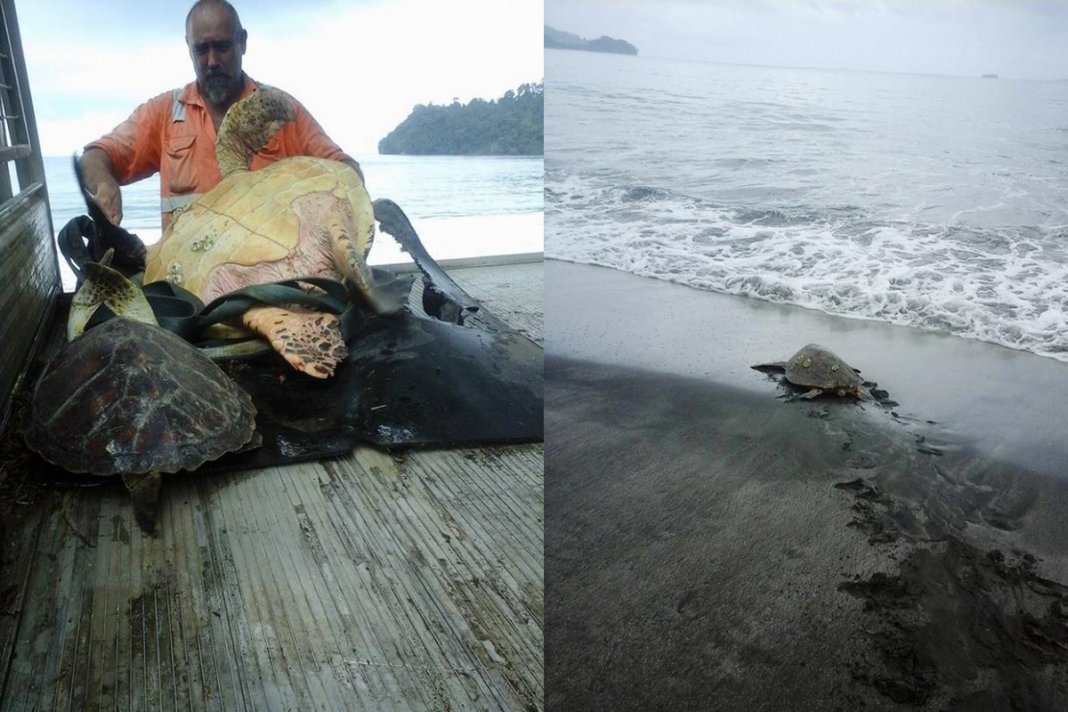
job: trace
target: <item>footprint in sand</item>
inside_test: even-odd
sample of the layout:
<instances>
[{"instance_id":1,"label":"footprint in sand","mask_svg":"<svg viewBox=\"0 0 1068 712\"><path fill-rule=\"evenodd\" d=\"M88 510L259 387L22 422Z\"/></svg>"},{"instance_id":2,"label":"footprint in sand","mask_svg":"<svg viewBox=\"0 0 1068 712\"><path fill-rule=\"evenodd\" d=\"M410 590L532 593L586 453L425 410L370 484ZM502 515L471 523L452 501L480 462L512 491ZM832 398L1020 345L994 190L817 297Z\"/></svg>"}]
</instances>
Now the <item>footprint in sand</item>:
<instances>
[{"instance_id":1,"label":"footprint in sand","mask_svg":"<svg viewBox=\"0 0 1068 712\"><path fill-rule=\"evenodd\" d=\"M680 615L689 620L694 620L705 615L706 611L700 606L700 602L699 591L692 589L685 592L681 597L676 605L676 610Z\"/></svg>"}]
</instances>

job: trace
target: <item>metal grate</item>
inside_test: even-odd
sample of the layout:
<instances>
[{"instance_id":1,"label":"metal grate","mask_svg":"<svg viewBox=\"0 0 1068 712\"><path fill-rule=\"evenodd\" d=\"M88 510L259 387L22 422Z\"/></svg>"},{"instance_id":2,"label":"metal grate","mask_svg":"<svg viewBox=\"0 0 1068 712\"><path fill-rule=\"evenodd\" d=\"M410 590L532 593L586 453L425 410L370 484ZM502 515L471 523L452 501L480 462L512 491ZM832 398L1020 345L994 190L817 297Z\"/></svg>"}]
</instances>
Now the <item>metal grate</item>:
<instances>
[{"instance_id":1,"label":"metal grate","mask_svg":"<svg viewBox=\"0 0 1068 712\"><path fill-rule=\"evenodd\" d=\"M0 168L0 343L3 347L0 359L0 431L6 426L12 394L19 385L23 371L45 332L61 293L57 256L44 176L44 168L35 124L29 85L13 0L0 0Z\"/></svg>"},{"instance_id":2,"label":"metal grate","mask_svg":"<svg viewBox=\"0 0 1068 712\"><path fill-rule=\"evenodd\" d=\"M21 53L12 50L12 33L17 38L17 24L14 20L14 9L10 2L3 4L3 32L0 36L0 162L5 164L0 171L0 201L6 201L41 178L28 163L33 158L35 137L27 121L27 114L23 109L23 91L20 76L25 76Z\"/></svg>"}]
</instances>

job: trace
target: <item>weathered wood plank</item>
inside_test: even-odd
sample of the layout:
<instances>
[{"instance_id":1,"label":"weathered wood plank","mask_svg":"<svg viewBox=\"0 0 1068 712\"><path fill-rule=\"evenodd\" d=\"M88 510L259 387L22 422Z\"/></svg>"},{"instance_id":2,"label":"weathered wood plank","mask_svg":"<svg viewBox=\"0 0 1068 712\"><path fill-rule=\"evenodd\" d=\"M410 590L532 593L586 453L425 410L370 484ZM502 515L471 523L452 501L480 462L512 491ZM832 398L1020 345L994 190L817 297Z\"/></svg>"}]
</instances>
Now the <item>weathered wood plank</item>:
<instances>
[{"instance_id":1,"label":"weathered wood plank","mask_svg":"<svg viewBox=\"0 0 1068 712\"><path fill-rule=\"evenodd\" d=\"M38 549L52 546L44 512L38 511L19 511L19 516L8 518L4 523L5 544L0 549L0 567L5 575L0 580L0 631L5 637L0 643L0 650L5 656L0 662L0 671L5 675L0 680L0 689L8 696L37 696L29 690L7 690L6 679L26 679L26 688L40 686L34 682L35 662L32 658L19 659L19 649L37 646L37 633L27 621L48 617L48 610L42 610L43 602L35 600L30 579L22 580L14 574L25 568L48 581L51 572L38 570ZM13 525L20 525L23 529L27 546L21 548L20 533Z\"/></svg>"},{"instance_id":2,"label":"weathered wood plank","mask_svg":"<svg viewBox=\"0 0 1068 712\"><path fill-rule=\"evenodd\" d=\"M50 677L54 682L53 709L70 709L73 705L79 676L84 677L84 661L78 656L85 644L83 637L88 621L85 605L88 601L81 587L83 577L89 566L89 558L95 554L86 535L90 518L95 516L95 503L86 492L75 490L63 495L60 508L52 510L50 520L55 539L53 545L39 550L38 555L44 560L53 552L59 552L57 562L61 575L55 585L55 598L66 602L64 613L59 616L62 624L56 632L54 649L61 652L49 667L55 671ZM42 604L54 603L46 599Z\"/></svg>"},{"instance_id":3,"label":"weathered wood plank","mask_svg":"<svg viewBox=\"0 0 1068 712\"><path fill-rule=\"evenodd\" d=\"M172 476L165 481L158 538L144 535L136 528L127 496L119 487L78 489L41 497L31 508L37 524L11 541L12 576L26 585L27 595L13 625L1 626L0 709L60 709L273 710L277 709L486 710L539 709L542 705L542 448L535 446L416 452L398 458L366 447L336 460L213 476ZM506 265L508 285L496 284L476 267L455 272L466 288L495 294L486 304L499 315L516 314L540 300L540 266Z\"/></svg>"}]
</instances>

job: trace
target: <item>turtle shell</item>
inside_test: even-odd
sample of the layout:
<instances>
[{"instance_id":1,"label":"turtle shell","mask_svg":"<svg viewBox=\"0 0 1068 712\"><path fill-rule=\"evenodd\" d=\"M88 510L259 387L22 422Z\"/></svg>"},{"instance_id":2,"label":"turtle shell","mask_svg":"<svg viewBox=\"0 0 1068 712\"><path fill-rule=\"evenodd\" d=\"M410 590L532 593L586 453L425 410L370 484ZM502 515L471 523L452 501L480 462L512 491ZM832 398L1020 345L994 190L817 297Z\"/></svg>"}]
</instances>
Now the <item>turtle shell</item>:
<instances>
[{"instance_id":1,"label":"turtle shell","mask_svg":"<svg viewBox=\"0 0 1068 712\"><path fill-rule=\"evenodd\" d=\"M792 356L787 362L785 368L785 377L789 382L798 386L834 391L843 391L847 394L855 395L863 383L856 371L831 351L816 344L808 344Z\"/></svg>"},{"instance_id":2,"label":"turtle shell","mask_svg":"<svg viewBox=\"0 0 1068 712\"><path fill-rule=\"evenodd\" d=\"M323 276L338 279L342 274L335 262L330 230L344 229L358 254L365 257L370 248L374 231L373 207L366 190L353 170L337 161L307 157L286 158L254 172L242 171L234 172L176 216L162 240L149 248L144 279L146 283L165 279L186 288L206 302L240 287L304 276Z\"/></svg>"},{"instance_id":3,"label":"turtle shell","mask_svg":"<svg viewBox=\"0 0 1068 712\"><path fill-rule=\"evenodd\" d=\"M255 431L255 410L250 397L210 360L183 339L156 326L115 317L65 345L45 369L36 386L30 406L29 423L24 433L27 444L49 461L71 472L107 475L190 470L247 444Z\"/></svg>"},{"instance_id":4,"label":"turtle shell","mask_svg":"<svg viewBox=\"0 0 1068 712\"><path fill-rule=\"evenodd\" d=\"M220 183L176 214L160 242L148 249L144 281L148 283L165 279L188 289L206 302L241 287L298 277L315 276L334 278L351 277L357 285L366 281L364 259L371 247L374 231L374 213L370 197L356 172L339 161L303 156L282 159L255 171L248 171L253 146L260 146L293 115L291 97L276 89L262 87L230 108L223 122L215 148L222 176Z\"/></svg>"}]
</instances>

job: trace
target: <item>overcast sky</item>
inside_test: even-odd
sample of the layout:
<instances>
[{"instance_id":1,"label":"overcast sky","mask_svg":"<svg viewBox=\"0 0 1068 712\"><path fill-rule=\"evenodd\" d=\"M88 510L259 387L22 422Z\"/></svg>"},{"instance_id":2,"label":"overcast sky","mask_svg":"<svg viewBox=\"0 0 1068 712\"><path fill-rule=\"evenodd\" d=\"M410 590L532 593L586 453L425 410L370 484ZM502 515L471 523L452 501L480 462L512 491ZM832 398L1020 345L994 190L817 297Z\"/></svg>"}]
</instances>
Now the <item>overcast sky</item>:
<instances>
[{"instance_id":1,"label":"overcast sky","mask_svg":"<svg viewBox=\"0 0 1068 712\"><path fill-rule=\"evenodd\" d=\"M778 66L811 67L971 76L994 72L1003 77L1039 79L1068 79L1068 0L545 0L545 23L558 29L591 39L603 35L624 39L637 46L642 56Z\"/></svg>"},{"instance_id":2,"label":"overcast sky","mask_svg":"<svg viewBox=\"0 0 1068 712\"><path fill-rule=\"evenodd\" d=\"M543 0L348 0L232 0L250 37L242 66L252 78L287 90L305 104L334 140L354 157L377 153L377 143L419 104L496 98L523 83L543 81ZM184 41L184 18L193 0L17 0L16 5L43 154L68 155L125 119L137 105L155 95L194 80L194 72Z\"/></svg>"}]
</instances>

